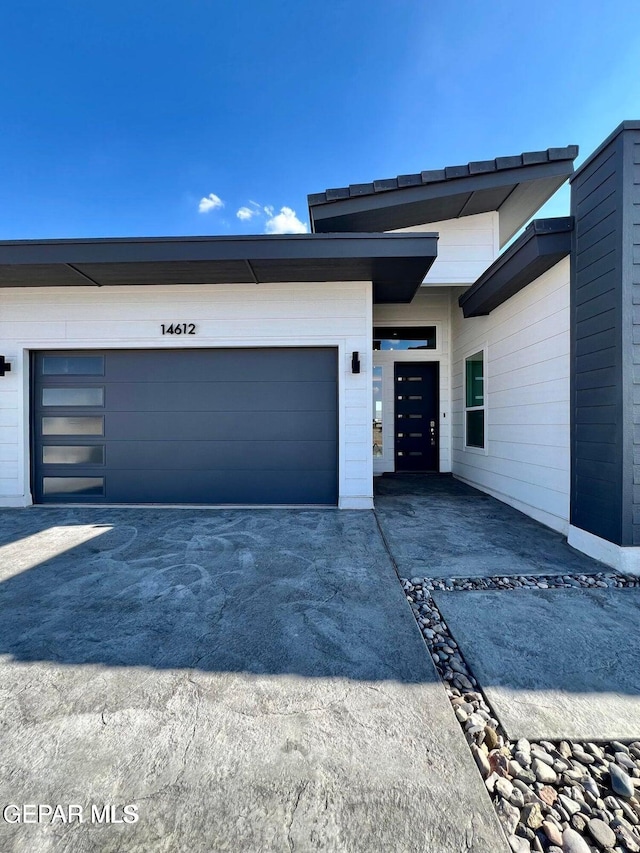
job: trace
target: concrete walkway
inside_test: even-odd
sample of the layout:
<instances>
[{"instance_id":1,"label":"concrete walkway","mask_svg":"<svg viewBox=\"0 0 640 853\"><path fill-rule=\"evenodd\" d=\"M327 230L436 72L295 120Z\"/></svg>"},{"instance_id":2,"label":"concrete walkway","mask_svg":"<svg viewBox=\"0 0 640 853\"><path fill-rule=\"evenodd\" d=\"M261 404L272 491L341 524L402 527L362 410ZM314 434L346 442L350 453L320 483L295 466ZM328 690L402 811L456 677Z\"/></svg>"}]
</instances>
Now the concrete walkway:
<instances>
[{"instance_id":1,"label":"concrete walkway","mask_svg":"<svg viewBox=\"0 0 640 853\"><path fill-rule=\"evenodd\" d=\"M601 565L568 546L564 537L509 506L447 475L386 475L375 480L377 515L401 574L406 577L471 577L528 574L594 573L602 569Z\"/></svg>"},{"instance_id":2,"label":"concrete walkway","mask_svg":"<svg viewBox=\"0 0 640 853\"><path fill-rule=\"evenodd\" d=\"M435 592L434 600L505 731L512 738L595 741L640 738L640 589L535 589ZM385 536L403 577L474 578L521 575L593 575L608 568L569 547L565 538L506 505L448 476L392 475L377 479L376 511Z\"/></svg>"},{"instance_id":3,"label":"concrete walkway","mask_svg":"<svg viewBox=\"0 0 640 853\"><path fill-rule=\"evenodd\" d=\"M500 591L438 592L433 598L510 739L601 741L640 739L640 588L626 589L541 589Z\"/></svg>"},{"instance_id":4,"label":"concrete walkway","mask_svg":"<svg viewBox=\"0 0 640 853\"><path fill-rule=\"evenodd\" d=\"M196 852L293 851L502 853L508 849L485 790L400 587L371 512L299 511L118 510L38 508L0 511L0 803L82 806L83 823L0 823L0 851L8 851ZM121 821L124 806L137 806L137 823L91 823L91 808L107 804Z\"/></svg>"}]
</instances>

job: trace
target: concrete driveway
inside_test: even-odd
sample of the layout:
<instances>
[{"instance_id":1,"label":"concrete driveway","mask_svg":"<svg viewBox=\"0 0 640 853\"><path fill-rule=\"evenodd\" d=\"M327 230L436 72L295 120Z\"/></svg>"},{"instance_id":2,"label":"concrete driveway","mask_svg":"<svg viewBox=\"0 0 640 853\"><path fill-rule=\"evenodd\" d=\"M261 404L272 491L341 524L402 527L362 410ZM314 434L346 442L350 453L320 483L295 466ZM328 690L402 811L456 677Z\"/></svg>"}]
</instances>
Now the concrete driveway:
<instances>
[{"instance_id":1,"label":"concrete driveway","mask_svg":"<svg viewBox=\"0 0 640 853\"><path fill-rule=\"evenodd\" d=\"M508 849L489 800L396 577L371 512L34 508L0 511L0 804L13 806L0 821L1 851L208 851L399 851L499 853ZM25 805L62 806L54 823L45 811L39 824Z\"/></svg>"}]
</instances>

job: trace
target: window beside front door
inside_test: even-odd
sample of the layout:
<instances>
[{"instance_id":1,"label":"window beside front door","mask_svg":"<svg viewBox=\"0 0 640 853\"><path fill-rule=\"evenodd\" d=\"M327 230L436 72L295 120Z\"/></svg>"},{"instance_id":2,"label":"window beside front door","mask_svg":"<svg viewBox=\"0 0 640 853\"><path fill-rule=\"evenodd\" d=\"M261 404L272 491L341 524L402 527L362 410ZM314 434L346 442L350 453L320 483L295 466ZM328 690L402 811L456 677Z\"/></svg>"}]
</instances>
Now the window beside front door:
<instances>
[{"instance_id":1,"label":"window beside front door","mask_svg":"<svg viewBox=\"0 0 640 853\"><path fill-rule=\"evenodd\" d=\"M373 366L373 413L372 436L373 454L374 458L379 458L383 456L383 432L382 427L383 407L383 370L382 366Z\"/></svg>"},{"instance_id":2,"label":"window beside front door","mask_svg":"<svg viewBox=\"0 0 640 853\"><path fill-rule=\"evenodd\" d=\"M465 358L465 447L484 449L486 440L485 431L485 362L484 351L479 351Z\"/></svg>"}]
</instances>

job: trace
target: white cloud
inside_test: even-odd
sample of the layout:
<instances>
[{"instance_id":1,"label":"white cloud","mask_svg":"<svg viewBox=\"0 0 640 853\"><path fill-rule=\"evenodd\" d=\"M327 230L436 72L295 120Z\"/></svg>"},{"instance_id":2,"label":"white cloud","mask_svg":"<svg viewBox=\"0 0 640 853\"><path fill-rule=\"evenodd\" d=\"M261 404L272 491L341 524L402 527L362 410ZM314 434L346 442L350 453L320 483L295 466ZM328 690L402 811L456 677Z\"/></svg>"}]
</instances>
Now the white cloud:
<instances>
[{"instance_id":1,"label":"white cloud","mask_svg":"<svg viewBox=\"0 0 640 853\"><path fill-rule=\"evenodd\" d=\"M263 205L253 200L249 200L247 204L240 207L236 212L236 217L243 223L258 219L266 218L263 231L267 234L303 234L308 233L308 226L296 216L296 212L291 208L283 205L277 213L274 205Z\"/></svg>"},{"instance_id":2,"label":"white cloud","mask_svg":"<svg viewBox=\"0 0 640 853\"><path fill-rule=\"evenodd\" d=\"M209 195L204 197L200 200L198 209L200 213L207 213L213 210L221 208L224 206L224 202L215 193L210 193Z\"/></svg>"},{"instance_id":3,"label":"white cloud","mask_svg":"<svg viewBox=\"0 0 640 853\"><path fill-rule=\"evenodd\" d=\"M274 215L274 209L271 207L265 207L265 211L269 217L265 225L265 233L270 234L303 234L307 233L307 225L298 218L295 211L289 207L283 206L278 214Z\"/></svg>"},{"instance_id":4,"label":"white cloud","mask_svg":"<svg viewBox=\"0 0 640 853\"><path fill-rule=\"evenodd\" d=\"M236 214L237 218L243 221L248 221L255 216L259 214L259 210L253 209L245 206L241 206L238 210Z\"/></svg>"}]
</instances>

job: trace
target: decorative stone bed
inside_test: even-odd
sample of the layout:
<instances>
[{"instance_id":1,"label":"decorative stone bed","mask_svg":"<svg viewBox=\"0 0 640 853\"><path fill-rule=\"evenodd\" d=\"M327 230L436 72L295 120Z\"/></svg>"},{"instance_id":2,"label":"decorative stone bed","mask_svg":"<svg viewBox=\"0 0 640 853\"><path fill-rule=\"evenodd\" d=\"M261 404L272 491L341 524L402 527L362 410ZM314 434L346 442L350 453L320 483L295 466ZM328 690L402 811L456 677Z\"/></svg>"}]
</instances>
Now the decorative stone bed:
<instances>
[{"instance_id":1,"label":"decorative stone bed","mask_svg":"<svg viewBox=\"0 0 640 853\"><path fill-rule=\"evenodd\" d=\"M632 742L598 742L509 740L450 632L431 594L435 590L458 590L604 588L640 587L640 579L608 571L592 575L565 575L435 579L423 578L401 579L405 593L482 776L510 845L514 853L587 853L591 852L640 853L640 739Z\"/></svg>"}]
</instances>

